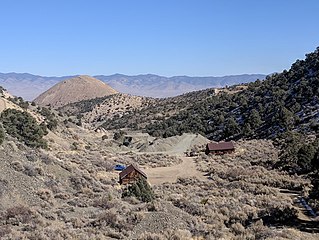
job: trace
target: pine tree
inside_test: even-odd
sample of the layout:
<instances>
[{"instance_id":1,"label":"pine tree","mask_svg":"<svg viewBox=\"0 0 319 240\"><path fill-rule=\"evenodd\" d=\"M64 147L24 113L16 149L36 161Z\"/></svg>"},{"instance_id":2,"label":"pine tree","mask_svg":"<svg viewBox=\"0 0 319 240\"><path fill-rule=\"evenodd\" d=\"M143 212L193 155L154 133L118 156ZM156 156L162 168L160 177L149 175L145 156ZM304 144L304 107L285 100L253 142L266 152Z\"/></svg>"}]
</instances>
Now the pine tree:
<instances>
[{"instance_id":1,"label":"pine tree","mask_svg":"<svg viewBox=\"0 0 319 240\"><path fill-rule=\"evenodd\" d=\"M252 128L253 129L254 129L258 128L261 124L262 122L261 117L257 110L253 109L252 110L248 118L248 122Z\"/></svg>"},{"instance_id":2,"label":"pine tree","mask_svg":"<svg viewBox=\"0 0 319 240\"><path fill-rule=\"evenodd\" d=\"M0 124L0 146L3 142L5 137L5 132L3 128L2 124Z\"/></svg>"}]
</instances>

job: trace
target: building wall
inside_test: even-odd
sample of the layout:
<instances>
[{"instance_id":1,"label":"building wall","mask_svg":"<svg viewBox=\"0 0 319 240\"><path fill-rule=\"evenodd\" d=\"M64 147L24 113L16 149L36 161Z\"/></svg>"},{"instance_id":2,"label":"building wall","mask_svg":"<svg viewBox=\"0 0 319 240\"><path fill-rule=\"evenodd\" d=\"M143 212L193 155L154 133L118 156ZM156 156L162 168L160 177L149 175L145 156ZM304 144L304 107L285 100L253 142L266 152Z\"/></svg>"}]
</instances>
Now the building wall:
<instances>
[{"instance_id":1,"label":"building wall","mask_svg":"<svg viewBox=\"0 0 319 240\"><path fill-rule=\"evenodd\" d=\"M133 171L127 175L122 179L120 179L120 184L128 184L136 182L138 179L144 177L142 178L146 178L138 172L134 170L135 171Z\"/></svg>"},{"instance_id":2,"label":"building wall","mask_svg":"<svg viewBox=\"0 0 319 240\"><path fill-rule=\"evenodd\" d=\"M207 148L205 152L207 155L210 154L220 155L233 153L235 150L221 150L213 151L215 150L210 150Z\"/></svg>"}]
</instances>

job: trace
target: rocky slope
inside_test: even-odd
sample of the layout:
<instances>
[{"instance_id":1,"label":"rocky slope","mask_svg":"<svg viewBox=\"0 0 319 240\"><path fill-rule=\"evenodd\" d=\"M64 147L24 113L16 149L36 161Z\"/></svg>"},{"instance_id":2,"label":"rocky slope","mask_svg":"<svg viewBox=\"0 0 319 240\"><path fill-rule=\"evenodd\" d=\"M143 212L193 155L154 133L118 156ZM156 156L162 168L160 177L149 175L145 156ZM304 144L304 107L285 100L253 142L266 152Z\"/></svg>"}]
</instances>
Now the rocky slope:
<instances>
[{"instance_id":1,"label":"rocky slope","mask_svg":"<svg viewBox=\"0 0 319 240\"><path fill-rule=\"evenodd\" d=\"M59 109L60 112L74 117L80 118L82 123L85 127L90 129L94 129L98 127L107 119L115 117L119 117L137 111L142 108L155 104L159 100L151 98L136 96L125 94L119 93L113 95L104 97L86 100L65 105Z\"/></svg>"},{"instance_id":2,"label":"rocky slope","mask_svg":"<svg viewBox=\"0 0 319 240\"><path fill-rule=\"evenodd\" d=\"M43 93L34 100L38 105L43 106L50 106L56 108L63 106L67 104L84 100L111 95L118 92L112 88L99 80L88 76L79 76L66 80L62 81Z\"/></svg>"}]
</instances>

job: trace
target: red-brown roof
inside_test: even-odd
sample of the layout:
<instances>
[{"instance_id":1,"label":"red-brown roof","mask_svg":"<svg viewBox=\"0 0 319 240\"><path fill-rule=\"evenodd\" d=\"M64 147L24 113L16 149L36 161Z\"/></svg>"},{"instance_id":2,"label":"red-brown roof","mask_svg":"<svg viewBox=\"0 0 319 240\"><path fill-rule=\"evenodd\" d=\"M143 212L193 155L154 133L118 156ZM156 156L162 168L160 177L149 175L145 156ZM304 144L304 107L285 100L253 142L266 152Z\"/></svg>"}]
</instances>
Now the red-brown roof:
<instances>
[{"instance_id":1,"label":"red-brown roof","mask_svg":"<svg viewBox=\"0 0 319 240\"><path fill-rule=\"evenodd\" d=\"M207 146L210 151L227 150L234 150L235 148L233 142L222 142L218 143L208 143Z\"/></svg>"},{"instance_id":2,"label":"red-brown roof","mask_svg":"<svg viewBox=\"0 0 319 240\"><path fill-rule=\"evenodd\" d=\"M126 169L125 169L121 172L119 173L120 179L122 179L130 173L135 170L136 171L138 172L146 178L147 178L147 175L142 171L134 164L129 165Z\"/></svg>"}]
</instances>

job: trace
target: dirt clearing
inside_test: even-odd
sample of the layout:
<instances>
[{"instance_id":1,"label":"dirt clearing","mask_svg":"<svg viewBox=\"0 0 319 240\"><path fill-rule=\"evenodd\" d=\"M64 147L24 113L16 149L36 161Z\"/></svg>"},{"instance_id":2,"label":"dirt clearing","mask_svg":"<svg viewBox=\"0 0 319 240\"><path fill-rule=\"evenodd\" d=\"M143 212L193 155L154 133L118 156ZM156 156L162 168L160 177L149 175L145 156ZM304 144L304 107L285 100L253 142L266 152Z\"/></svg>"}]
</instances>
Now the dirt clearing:
<instances>
[{"instance_id":1,"label":"dirt clearing","mask_svg":"<svg viewBox=\"0 0 319 240\"><path fill-rule=\"evenodd\" d=\"M174 166L166 167L148 168L142 170L147 174L148 178L148 181L153 185L158 185L167 182L176 182L176 180L180 177L196 177L199 179L203 180L207 180L207 179L204 175L204 173L197 170L195 161L193 161L197 158L185 157L181 157L183 161L182 162L182 163Z\"/></svg>"}]
</instances>

